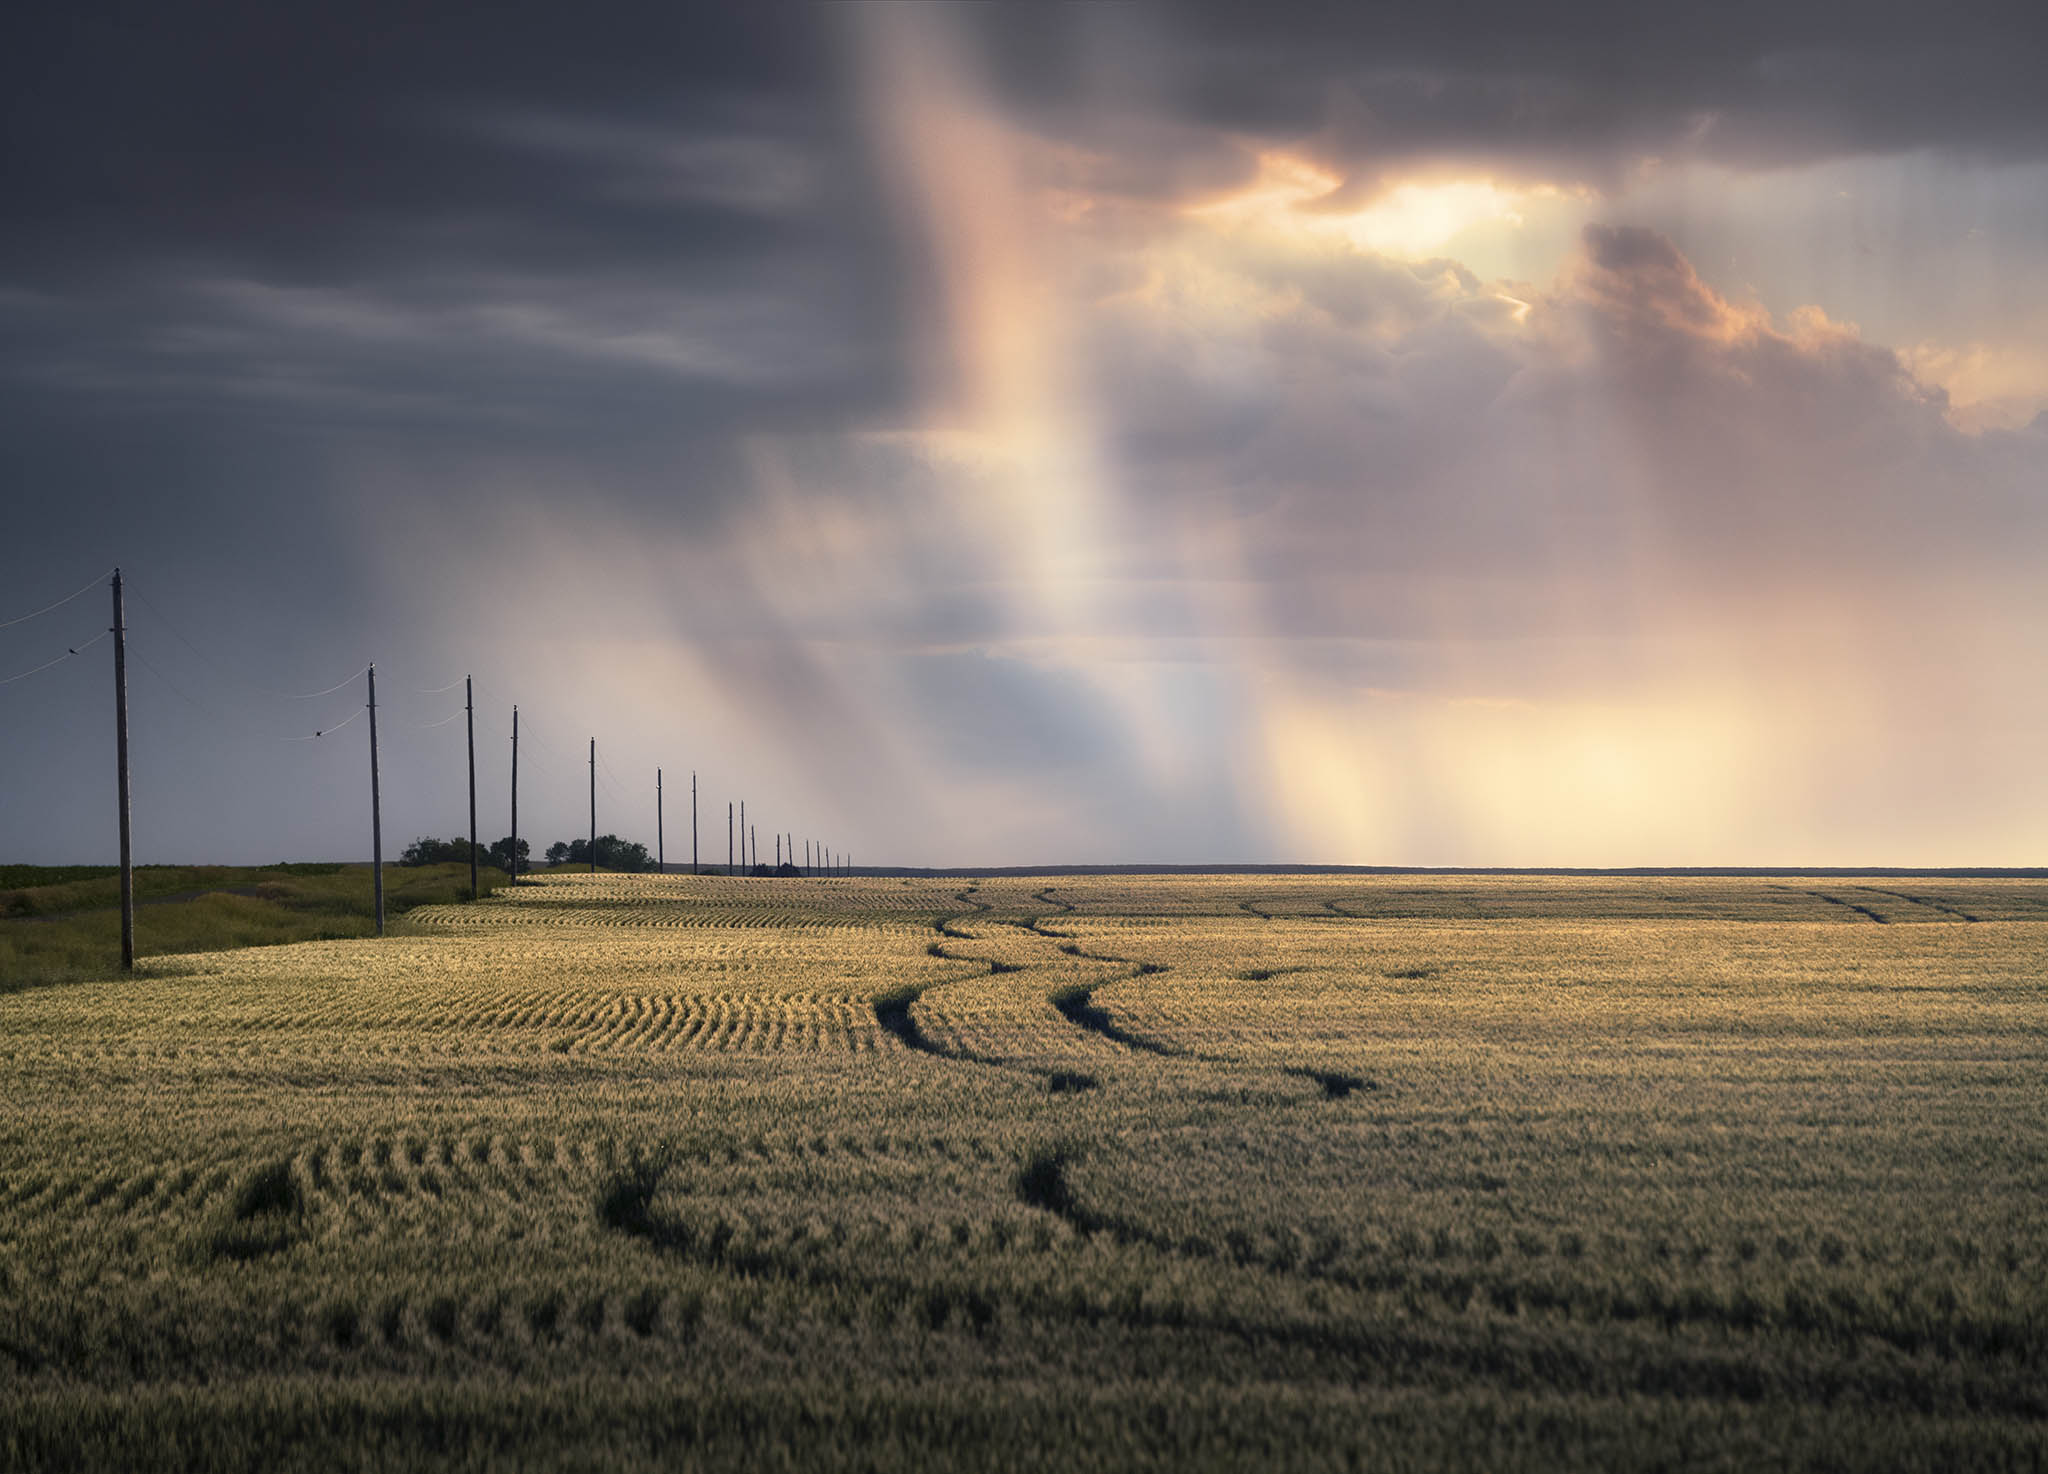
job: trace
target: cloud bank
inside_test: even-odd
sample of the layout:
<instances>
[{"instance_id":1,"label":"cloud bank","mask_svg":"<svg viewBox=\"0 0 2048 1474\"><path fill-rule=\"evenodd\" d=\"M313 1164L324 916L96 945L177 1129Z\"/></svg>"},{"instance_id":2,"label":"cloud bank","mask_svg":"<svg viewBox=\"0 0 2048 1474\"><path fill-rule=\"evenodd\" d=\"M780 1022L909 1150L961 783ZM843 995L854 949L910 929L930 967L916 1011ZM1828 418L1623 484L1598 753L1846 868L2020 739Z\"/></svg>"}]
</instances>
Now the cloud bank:
<instances>
[{"instance_id":1,"label":"cloud bank","mask_svg":"<svg viewBox=\"0 0 2048 1474\"><path fill-rule=\"evenodd\" d=\"M878 861L1293 860L1375 863L2027 863L2048 786L2031 761L2048 716L2038 679L2048 446L2025 353L1952 304L2033 271L2025 192L1987 214L2001 265L1897 237L1932 336L1880 342L1801 270L1733 273L1716 228L1792 177L1870 185L1907 152L1976 162L2025 187L2048 145L2026 72L2033 44L1964 14L1940 38L1900 16L1726 11L1653 34L1632 13L1581 13L1566 33L1520 11L1397 21L1194 6L1109 13L878 7L839 20L636 14L618 35L572 37L519 12L488 40L431 16L348 68L349 39L254 22L223 50L148 18L56 27L14 107L53 148L9 144L24 226L0 243L0 372L26 509L8 573L128 560L180 631L155 636L151 844L166 858L348 852L358 844L358 755L283 749L275 689L314 689L375 653L433 686L466 669L531 722L534 833L580 828L582 741L599 732L622 834L651 829L651 769L706 771L706 857L725 799ZM97 699L80 683L0 717L13 761L62 780L9 792L9 833L59 833L101 754L36 733ZM446 752L401 724L389 762L397 831L449 828ZM91 71L119 105L79 108L63 90ZM1707 170L1730 213L1682 209Z\"/></svg>"}]
</instances>

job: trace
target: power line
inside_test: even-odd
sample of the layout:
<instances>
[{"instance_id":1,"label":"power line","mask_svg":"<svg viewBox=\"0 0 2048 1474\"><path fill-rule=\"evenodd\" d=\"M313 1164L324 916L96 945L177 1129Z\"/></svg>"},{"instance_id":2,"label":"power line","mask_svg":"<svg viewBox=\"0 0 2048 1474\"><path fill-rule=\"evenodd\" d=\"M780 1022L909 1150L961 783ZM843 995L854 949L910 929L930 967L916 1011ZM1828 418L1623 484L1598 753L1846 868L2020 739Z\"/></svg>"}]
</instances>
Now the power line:
<instances>
[{"instance_id":1,"label":"power line","mask_svg":"<svg viewBox=\"0 0 2048 1474\"><path fill-rule=\"evenodd\" d=\"M460 677L446 685L436 688L416 688L415 694L442 694L463 684L464 679Z\"/></svg>"},{"instance_id":2,"label":"power line","mask_svg":"<svg viewBox=\"0 0 2048 1474\"><path fill-rule=\"evenodd\" d=\"M140 598L164 628L224 680L235 681L235 676L192 640L141 590L130 585L126 590ZM234 723L222 711L203 707L158 668L139 650L132 650L141 663L197 711L229 725ZM312 699L331 693L350 683L346 681L325 691L300 695L262 690L243 683L243 689L262 697L297 700ZM352 715L334 726L322 729L311 737L286 737L277 740L302 741L313 740L324 733L335 731L356 718Z\"/></svg>"},{"instance_id":3,"label":"power line","mask_svg":"<svg viewBox=\"0 0 2048 1474\"><path fill-rule=\"evenodd\" d=\"M111 576L113 570L110 568L73 593L53 603L35 611L0 622L0 630L43 616L71 602L98 587Z\"/></svg>"},{"instance_id":4,"label":"power line","mask_svg":"<svg viewBox=\"0 0 2048 1474\"><path fill-rule=\"evenodd\" d=\"M130 644L129 653L160 681L202 716L217 717L217 713L208 711L152 663L141 650Z\"/></svg>"},{"instance_id":5,"label":"power line","mask_svg":"<svg viewBox=\"0 0 2048 1474\"><path fill-rule=\"evenodd\" d=\"M448 724L464 715L465 709L459 709L455 712L436 722L424 724L414 724L420 730L431 730Z\"/></svg>"},{"instance_id":6,"label":"power line","mask_svg":"<svg viewBox=\"0 0 2048 1474\"><path fill-rule=\"evenodd\" d=\"M8 685L51 668L68 660L110 636L112 630L106 630L84 642L80 646L69 648L66 653L33 668L0 680L0 686Z\"/></svg>"},{"instance_id":7,"label":"power line","mask_svg":"<svg viewBox=\"0 0 2048 1474\"><path fill-rule=\"evenodd\" d=\"M304 694L286 693L243 679L230 670L187 635L142 589L128 583L126 592L139 598L165 629L198 658L222 681L239 689L242 694L268 699L306 700L329 694L355 680L354 676L325 691Z\"/></svg>"},{"instance_id":8,"label":"power line","mask_svg":"<svg viewBox=\"0 0 2048 1474\"><path fill-rule=\"evenodd\" d=\"M524 724L522 730L522 741L530 741L549 751L555 751L553 744L549 742L534 729L535 725L522 707L522 719Z\"/></svg>"},{"instance_id":9,"label":"power line","mask_svg":"<svg viewBox=\"0 0 2048 1474\"><path fill-rule=\"evenodd\" d=\"M348 725L362 715L368 707L360 707L348 717L333 726L317 731L308 737L285 737L277 740L290 741L313 741L335 732Z\"/></svg>"},{"instance_id":10,"label":"power line","mask_svg":"<svg viewBox=\"0 0 2048 1474\"><path fill-rule=\"evenodd\" d=\"M363 668L331 686L320 691L309 693L288 695L284 699L300 700L315 699L346 687L362 676L371 668L367 663Z\"/></svg>"},{"instance_id":11,"label":"power line","mask_svg":"<svg viewBox=\"0 0 2048 1474\"><path fill-rule=\"evenodd\" d=\"M141 588L127 583L125 592L136 596L149 608L162 626L224 679L234 680L230 673L180 630Z\"/></svg>"}]
</instances>

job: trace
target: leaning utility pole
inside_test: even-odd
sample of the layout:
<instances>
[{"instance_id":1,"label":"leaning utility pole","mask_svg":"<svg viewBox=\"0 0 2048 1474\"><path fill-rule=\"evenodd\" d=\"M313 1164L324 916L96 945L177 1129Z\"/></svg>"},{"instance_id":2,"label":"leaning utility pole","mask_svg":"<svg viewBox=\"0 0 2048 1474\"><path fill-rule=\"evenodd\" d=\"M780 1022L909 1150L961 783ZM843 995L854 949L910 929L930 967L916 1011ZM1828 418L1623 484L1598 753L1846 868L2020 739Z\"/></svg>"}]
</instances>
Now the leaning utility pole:
<instances>
[{"instance_id":1,"label":"leaning utility pole","mask_svg":"<svg viewBox=\"0 0 2048 1474\"><path fill-rule=\"evenodd\" d=\"M658 873L666 874L663 832L663 812L662 771L658 766L657 771L657 857Z\"/></svg>"},{"instance_id":2,"label":"leaning utility pole","mask_svg":"<svg viewBox=\"0 0 2048 1474\"><path fill-rule=\"evenodd\" d=\"M595 800L596 770L596 758L595 741L594 736L590 741L590 755L589 759L590 775L589 783L590 791L590 832L589 857L590 873L595 874L597 867Z\"/></svg>"},{"instance_id":3,"label":"leaning utility pole","mask_svg":"<svg viewBox=\"0 0 2048 1474\"><path fill-rule=\"evenodd\" d=\"M135 955L131 825L131 788L128 743L128 717L125 672L125 629L123 583L119 567L114 568L111 582L115 678L121 929L121 967L132 973Z\"/></svg>"},{"instance_id":4,"label":"leaning utility pole","mask_svg":"<svg viewBox=\"0 0 2048 1474\"><path fill-rule=\"evenodd\" d=\"M758 845L758 838L757 831L749 829L747 835L752 853L752 860L750 868L759 868Z\"/></svg>"},{"instance_id":5,"label":"leaning utility pole","mask_svg":"<svg viewBox=\"0 0 2048 1474\"><path fill-rule=\"evenodd\" d=\"M699 874L698 847L698 814L697 777L694 769L691 776L692 861L692 875Z\"/></svg>"},{"instance_id":6,"label":"leaning utility pole","mask_svg":"<svg viewBox=\"0 0 2048 1474\"><path fill-rule=\"evenodd\" d=\"M477 900L479 892L477 852L476 780L474 732L473 679L465 676L466 725L468 746L468 777L471 901Z\"/></svg>"},{"instance_id":7,"label":"leaning utility pole","mask_svg":"<svg viewBox=\"0 0 2048 1474\"><path fill-rule=\"evenodd\" d=\"M373 888L377 936L382 937L385 932L384 888L381 867L381 802L380 797L374 663L367 667L367 700L369 715L373 834Z\"/></svg>"},{"instance_id":8,"label":"leaning utility pole","mask_svg":"<svg viewBox=\"0 0 2048 1474\"><path fill-rule=\"evenodd\" d=\"M512 716L511 803L510 863L512 874L512 884L517 885L519 868L517 811L518 745L518 709L515 703Z\"/></svg>"}]
</instances>

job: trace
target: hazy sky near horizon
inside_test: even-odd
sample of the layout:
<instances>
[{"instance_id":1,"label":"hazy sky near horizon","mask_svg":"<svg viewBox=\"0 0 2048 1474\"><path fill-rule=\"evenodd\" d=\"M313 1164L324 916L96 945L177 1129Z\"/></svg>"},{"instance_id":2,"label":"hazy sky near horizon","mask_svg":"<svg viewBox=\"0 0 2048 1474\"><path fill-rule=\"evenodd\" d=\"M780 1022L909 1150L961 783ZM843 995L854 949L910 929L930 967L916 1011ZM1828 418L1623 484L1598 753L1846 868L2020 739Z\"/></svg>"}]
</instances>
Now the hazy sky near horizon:
<instances>
[{"instance_id":1,"label":"hazy sky near horizon","mask_svg":"<svg viewBox=\"0 0 2048 1474\"><path fill-rule=\"evenodd\" d=\"M300 701L377 661L387 848L465 827L458 679L477 677L480 832L504 834L510 705L522 709L521 831L541 845L584 832L589 737L600 743L599 828L654 843L654 769L667 772L668 857L688 859L688 774L700 774L704 859L724 861L724 806L878 864L1291 860L1383 864L2040 864L2048 810L2048 26L2026 8L1798 4L1370 7L1312 4L425 7L32 5L0 24L0 440L6 447L0 622L58 600L118 563L128 576L138 858L150 861L368 857L366 730L357 683ZM114 854L109 645L0 687L0 861L96 862ZM106 627L103 590L0 631L0 681L39 665Z\"/></svg>"}]
</instances>

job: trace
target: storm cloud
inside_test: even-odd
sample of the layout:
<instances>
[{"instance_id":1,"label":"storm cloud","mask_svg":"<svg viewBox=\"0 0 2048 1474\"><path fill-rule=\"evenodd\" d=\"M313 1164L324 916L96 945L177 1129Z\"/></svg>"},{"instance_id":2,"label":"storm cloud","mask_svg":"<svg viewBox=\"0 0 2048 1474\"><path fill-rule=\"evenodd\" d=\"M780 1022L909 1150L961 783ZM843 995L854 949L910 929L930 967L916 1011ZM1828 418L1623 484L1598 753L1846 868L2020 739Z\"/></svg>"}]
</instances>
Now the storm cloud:
<instances>
[{"instance_id":1,"label":"storm cloud","mask_svg":"<svg viewBox=\"0 0 2048 1474\"><path fill-rule=\"evenodd\" d=\"M604 746L606 828L649 830L653 766L707 774L707 817L728 798L876 861L1297 859L1490 863L2025 861L2044 787L2025 757L2048 719L2029 661L2042 636L2048 370L2030 350L2048 277L2044 28L1987 10L1738 6L1690 11L1153 7L613 7L567 19L549 9L44 7L8 22L0 251L0 429L11 448L2 619L120 561L138 590L139 835L147 859L349 855L364 847L358 749L295 739L350 710L285 703L377 658L391 672L390 833L447 831L458 812L440 684L473 670L488 688L493 786L510 702L530 721L535 834L577 829L583 740ZM0 836L16 859L102 856L103 676L83 658L0 692ZM4 677L96 628L84 604L0 634Z\"/></svg>"}]
</instances>

